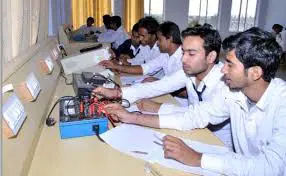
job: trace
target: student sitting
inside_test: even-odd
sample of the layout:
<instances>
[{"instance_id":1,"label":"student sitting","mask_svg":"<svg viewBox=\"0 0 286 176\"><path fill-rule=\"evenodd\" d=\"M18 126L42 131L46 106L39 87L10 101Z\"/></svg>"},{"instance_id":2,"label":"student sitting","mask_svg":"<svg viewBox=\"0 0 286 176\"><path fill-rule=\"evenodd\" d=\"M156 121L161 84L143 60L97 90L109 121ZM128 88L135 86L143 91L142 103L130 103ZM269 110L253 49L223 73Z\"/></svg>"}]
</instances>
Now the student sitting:
<instances>
[{"instance_id":1,"label":"student sitting","mask_svg":"<svg viewBox=\"0 0 286 176\"><path fill-rule=\"evenodd\" d=\"M284 48L284 44L283 42L281 33L283 29L283 26L279 24L274 24L272 27L272 32L276 39L276 40L281 47Z\"/></svg>"},{"instance_id":2,"label":"student sitting","mask_svg":"<svg viewBox=\"0 0 286 176\"><path fill-rule=\"evenodd\" d=\"M155 97L178 90L185 87L187 91L189 105L191 109L193 105L206 101L210 101L220 92L222 88L226 86L222 78L221 67L222 69L223 64L219 62L219 56L221 45L221 39L218 31L201 27L194 28L188 28L182 32L183 42L182 48L183 52L182 63L183 61L183 70L180 70L169 76L165 76L161 80L150 83L138 84L128 87L122 88L122 98L126 99L132 103L143 98L150 98ZM144 99L138 104L138 108L142 111L162 114L167 113L184 112L188 112L188 107L185 107L168 104L160 104L150 100ZM230 121L228 120L217 126L209 126L216 136L220 138L228 148L233 149L230 127ZM119 91L115 89L96 88L93 92L107 96L120 95ZM177 119L183 118L178 113Z\"/></svg>"},{"instance_id":3,"label":"student sitting","mask_svg":"<svg viewBox=\"0 0 286 176\"><path fill-rule=\"evenodd\" d=\"M182 54L181 46L180 31L178 27L175 23L171 22L164 22L159 26L157 34L158 39L157 44L162 54L157 57L156 58L141 65L126 66L117 64L113 62L108 61L104 61L100 64L108 68L110 68L120 72L128 73L133 74L141 74L145 75L149 74L152 75L156 74L157 78L153 77L144 81L153 81L163 77L165 75L170 75L175 72L182 68L182 64L181 60ZM142 37L140 35L140 39L142 44L145 42L144 39L148 35L147 31L139 27L139 32ZM161 69L163 72L163 74L160 74Z\"/></svg>"},{"instance_id":4,"label":"student sitting","mask_svg":"<svg viewBox=\"0 0 286 176\"><path fill-rule=\"evenodd\" d=\"M99 32L97 33L102 33L106 32L109 28L109 27L111 20L111 16L108 14L102 16L103 25L99 27Z\"/></svg>"},{"instance_id":5,"label":"student sitting","mask_svg":"<svg viewBox=\"0 0 286 176\"><path fill-rule=\"evenodd\" d=\"M110 29L112 30L109 30L103 33L98 35L98 41L101 42L107 42L111 43L112 47L113 48L117 49L124 41L128 39L128 35L124 30L121 25L121 17L117 16L113 16L112 18L111 16Z\"/></svg>"},{"instance_id":6,"label":"student sitting","mask_svg":"<svg viewBox=\"0 0 286 176\"><path fill-rule=\"evenodd\" d=\"M86 23L86 25L82 25L78 30L74 31L75 34L73 35L72 39L76 41L82 41L86 40L86 37L91 36L98 32L100 30L97 27L93 26L94 22L94 18L92 17L88 17Z\"/></svg>"},{"instance_id":7,"label":"student sitting","mask_svg":"<svg viewBox=\"0 0 286 176\"><path fill-rule=\"evenodd\" d=\"M180 111L172 114L148 115L130 113L123 108L118 104L110 104L105 106L112 117L125 123L129 123L158 128L167 128L191 130L197 128L205 128L210 122L215 124L230 118L231 120L231 127L235 151L222 154L199 153L188 146L179 138L167 135L163 140L164 157L176 160L186 165L199 167L225 175L285 175L286 151L286 104L284 100L286 97L286 83L282 79L274 78L279 66L282 52L281 48L273 36L269 33L257 28L252 28L229 37L224 40L223 47L227 52L225 66L221 69L224 76L224 80L230 89L222 89L221 93L216 95L212 101L199 103L190 108L187 112L182 113L181 118L178 118Z\"/></svg>"},{"instance_id":8,"label":"student sitting","mask_svg":"<svg viewBox=\"0 0 286 176\"><path fill-rule=\"evenodd\" d=\"M133 26L132 31L132 33L131 38L124 41L117 49L113 49L113 51L115 55L116 58L120 58L121 55L126 55L130 58L128 59L134 58L140 51L140 41L138 32L139 24L137 23ZM127 62L127 60L124 61ZM123 56L125 57L127 56Z\"/></svg>"}]
</instances>

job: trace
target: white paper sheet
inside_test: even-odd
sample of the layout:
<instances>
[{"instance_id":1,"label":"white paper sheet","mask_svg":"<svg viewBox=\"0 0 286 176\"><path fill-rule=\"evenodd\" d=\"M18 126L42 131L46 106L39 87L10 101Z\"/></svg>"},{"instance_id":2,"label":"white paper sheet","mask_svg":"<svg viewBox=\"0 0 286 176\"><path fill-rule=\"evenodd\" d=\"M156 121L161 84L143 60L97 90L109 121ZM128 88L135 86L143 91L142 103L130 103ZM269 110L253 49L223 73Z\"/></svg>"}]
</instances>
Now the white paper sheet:
<instances>
[{"instance_id":1,"label":"white paper sheet","mask_svg":"<svg viewBox=\"0 0 286 176\"><path fill-rule=\"evenodd\" d=\"M154 113L150 112L140 111L137 106L136 103L132 103L134 104L130 104L132 105L128 108L126 108L127 111L132 112L138 112L139 111L143 113L144 114L151 114L156 115L159 113Z\"/></svg>"},{"instance_id":2,"label":"white paper sheet","mask_svg":"<svg viewBox=\"0 0 286 176\"><path fill-rule=\"evenodd\" d=\"M205 170L201 168L197 167L193 167L187 166L176 161L171 159L165 159L163 152L163 147L153 142L155 141L161 143L162 143L158 138L162 139L165 134L157 132L156 131L139 126L133 125L123 124L106 132L100 136L110 145L114 148L122 152L132 156L138 158L154 163L154 162L170 168L177 169L185 172L203 175L219 175L219 174ZM222 154L228 152L228 148L217 146L200 143L200 142L183 139L186 144L187 144L197 151L207 153L220 153ZM147 154L135 153L131 151L139 151L149 153Z\"/></svg>"},{"instance_id":3,"label":"white paper sheet","mask_svg":"<svg viewBox=\"0 0 286 176\"><path fill-rule=\"evenodd\" d=\"M61 62L65 75L80 71L93 66L99 63L100 61L109 59L109 53L107 49L100 49L93 51L67 57L66 58L61 60Z\"/></svg>"},{"instance_id":4,"label":"white paper sheet","mask_svg":"<svg viewBox=\"0 0 286 176\"><path fill-rule=\"evenodd\" d=\"M122 85L132 85L137 83L141 83L147 76L121 76L120 78Z\"/></svg>"}]
</instances>

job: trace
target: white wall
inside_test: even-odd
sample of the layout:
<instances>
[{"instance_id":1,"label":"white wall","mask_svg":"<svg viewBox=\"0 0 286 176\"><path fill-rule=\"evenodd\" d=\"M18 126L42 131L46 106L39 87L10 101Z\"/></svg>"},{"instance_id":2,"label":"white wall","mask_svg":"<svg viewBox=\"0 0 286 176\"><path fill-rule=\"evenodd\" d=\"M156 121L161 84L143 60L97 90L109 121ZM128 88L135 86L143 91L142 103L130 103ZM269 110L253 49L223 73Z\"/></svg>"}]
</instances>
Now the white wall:
<instances>
[{"instance_id":1,"label":"white wall","mask_svg":"<svg viewBox=\"0 0 286 176\"><path fill-rule=\"evenodd\" d=\"M188 14L189 4L189 0L165 0L164 13L165 16L164 17L165 21L171 21L175 23L179 26L180 30L184 30L187 27L188 23Z\"/></svg>"},{"instance_id":2,"label":"white wall","mask_svg":"<svg viewBox=\"0 0 286 176\"><path fill-rule=\"evenodd\" d=\"M273 24L277 23L283 25L285 28L286 26L286 8L285 10L286 4L286 0L269 0L268 5L267 11L264 12L266 13L262 13L262 15L265 19L265 22L263 28L266 30L270 31L273 25Z\"/></svg>"},{"instance_id":3,"label":"white wall","mask_svg":"<svg viewBox=\"0 0 286 176\"><path fill-rule=\"evenodd\" d=\"M59 25L64 24L71 24L72 21L71 16L71 0L49 0L49 36L57 36L58 32L58 29Z\"/></svg>"}]
</instances>

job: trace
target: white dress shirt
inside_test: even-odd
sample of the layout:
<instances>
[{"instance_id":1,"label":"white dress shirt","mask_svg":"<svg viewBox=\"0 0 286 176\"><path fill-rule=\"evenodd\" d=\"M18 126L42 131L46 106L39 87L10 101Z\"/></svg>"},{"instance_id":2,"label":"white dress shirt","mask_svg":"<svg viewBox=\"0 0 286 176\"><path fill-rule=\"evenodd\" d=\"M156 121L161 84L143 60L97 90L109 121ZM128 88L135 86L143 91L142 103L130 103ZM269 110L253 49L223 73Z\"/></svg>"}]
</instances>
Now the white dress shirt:
<instances>
[{"instance_id":1,"label":"white dress shirt","mask_svg":"<svg viewBox=\"0 0 286 176\"><path fill-rule=\"evenodd\" d=\"M144 63L145 62L144 57L148 51L149 52L150 52L150 48L146 46L140 45L139 46L136 50L132 44L130 48L132 49L132 50L135 57L131 59L126 60L132 65L140 65Z\"/></svg>"},{"instance_id":2,"label":"white dress shirt","mask_svg":"<svg viewBox=\"0 0 286 176\"><path fill-rule=\"evenodd\" d=\"M108 30L105 25L103 25L99 27L98 30L102 33L106 32Z\"/></svg>"},{"instance_id":3,"label":"white dress shirt","mask_svg":"<svg viewBox=\"0 0 286 176\"><path fill-rule=\"evenodd\" d=\"M81 35L82 34L89 34L91 31L95 33L96 31L100 31L98 30L100 29L94 26L92 26L88 27L87 25L82 25L80 28Z\"/></svg>"},{"instance_id":4,"label":"white dress shirt","mask_svg":"<svg viewBox=\"0 0 286 176\"><path fill-rule=\"evenodd\" d=\"M123 42L129 38L128 34L126 33L122 27L119 27L116 31L112 30L108 30L105 32L98 35L98 41L101 42L108 42L112 43L114 48L117 49Z\"/></svg>"},{"instance_id":5,"label":"white dress shirt","mask_svg":"<svg viewBox=\"0 0 286 176\"><path fill-rule=\"evenodd\" d=\"M201 164L202 168L228 175L266 175L286 175L285 169L286 163L286 104L284 100L286 99L286 83L282 80L277 78L272 80L264 94L256 104L249 103L248 99L243 93L230 91L229 89L223 88L219 94L214 98L212 102L204 102L190 106L188 111L184 113L177 112L172 114L168 114L160 115L160 127L164 128L187 129L204 128L209 122L214 123L218 123L230 117L231 121L232 134L236 153L230 152L224 155L210 154L204 153L202 157Z\"/></svg>"},{"instance_id":6,"label":"white dress shirt","mask_svg":"<svg viewBox=\"0 0 286 176\"><path fill-rule=\"evenodd\" d=\"M123 98L128 99L131 103L143 98L149 98L154 97L176 91L184 87L187 89L189 105L191 106L199 103L199 99L197 94L194 89L193 84L195 85L195 77L188 77L181 68L180 70L173 74L168 76L163 77L161 80L150 83L139 84L129 87L122 88ZM221 73L222 63L220 63L215 65L199 84L197 87L197 91L202 91L203 87L207 86L202 94L202 101L211 101L216 95L217 97L217 92L220 92L222 88L227 88L227 87L222 79L223 74ZM232 140L230 128L230 124L228 123L223 126L214 132L215 135L220 138L223 142L228 148L233 149ZM183 115L183 113L188 111L188 107L165 103L161 105L158 113L159 115L164 114L173 114L177 112L181 113L177 115ZM182 116L178 118L183 118ZM181 130L186 130L182 128Z\"/></svg>"},{"instance_id":7,"label":"white dress shirt","mask_svg":"<svg viewBox=\"0 0 286 176\"><path fill-rule=\"evenodd\" d=\"M173 92L186 86L187 90L190 104L197 103L199 102L198 97L192 85L192 77L187 77L182 68L180 70L168 76L166 76L160 80L153 82L141 84L136 84L132 86L128 87L122 87L123 98L128 100L132 103L140 99L145 98L149 98ZM216 94L217 90L219 90L223 87L227 85L221 80L222 76L221 69L224 64L220 63L214 66L207 76L202 80L197 89L198 90L202 89L204 83L207 87L202 95L203 101L211 100ZM159 112L164 112L168 113L172 112L169 107L175 106L174 105L169 104L163 104L161 107ZM186 110L184 107L182 111ZM179 107L176 106L176 108L181 108Z\"/></svg>"},{"instance_id":8,"label":"white dress shirt","mask_svg":"<svg viewBox=\"0 0 286 176\"><path fill-rule=\"evenodd\" d=\"M147 62L147 63L141 65L143 71L143 75L147 75L147 74L151 75L155 75L156 74L158 78L162 78L164 76L168 76L177 71L181 69L182 69L182 50L180 46L170 57L169 54L165 53L161 53L159 56L152 60ZM159 74L160 70L162 70L162 73Z\"/></svg>"},{"instance_id":9,"label":"white dress shirt","mask_svg":"<svg viewBox=\"0 0 286 176\"><path fill-rule=\"evenodd\" d=\"M127 61L131 63L131 65L140 65L145 63L157 57L161 54L159 49L156 43L155 43L153 47L151 49L150 46L146 45L147 46L140 45L140 52L132 59L131 59Z\"/></svg>"}]
</instances>

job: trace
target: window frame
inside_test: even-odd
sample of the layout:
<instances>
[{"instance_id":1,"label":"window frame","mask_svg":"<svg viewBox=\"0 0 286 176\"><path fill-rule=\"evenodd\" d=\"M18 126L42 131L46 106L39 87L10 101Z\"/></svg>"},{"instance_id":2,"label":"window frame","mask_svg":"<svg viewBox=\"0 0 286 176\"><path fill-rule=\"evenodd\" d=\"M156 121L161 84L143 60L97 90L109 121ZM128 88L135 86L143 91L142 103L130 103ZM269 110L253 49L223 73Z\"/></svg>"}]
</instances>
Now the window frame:
<instances>
[{"instance_id":1,"label":"window frame","mask_svg":"<svg viewBox=\"0 0 286 176\"><path fill-rule=\"evenodd\" d=\"M165 0L163 0L163 4L162 17L162 21L166 20L165 19L165 12L164 14L165 10ZM147 16L153 16L153 14L151 14L151 2L152 0L148 0L149 2L149 4ZM145 6L144 8L144 17L145 15ZM144 4L145 2L145 0L144 0ZM155 1L157 0L154 0Z\"/></svg>"},{"instance_id":2,"label":"window frame","mask_svg":"<svg viewBox=\"0 0 286 176\"><path fill-rule=\"evenodd\" d=\"M217 16L216 23L216 29L219 29L219 22L220 16L221 0L218 0ZM208 13L209 0L206 0L206 14L205 12L204 17L206 17L204 21L204 23L207 23ZM200 0L199 7L199 16L198 21L199 23L202 16L201 14L202 4L202 0ZM190 7L188 10L188 16L189 18ZM188 25L191 21L188 20ZM189 0L189 4L190 6L190 1L192 0ZM203 25L202 23L201 25Z\"/></svg>"},{"instance_id":3,"label":"window frame","mask_svg":"<svg viewBox=\"0 0 286 176\"><path fill-rule=\"evenodd\" d=\"M244 20L243 29L244 30L240 31L239 28L241 22L241 18L242 2L244 0L240 0L240 4L238 18L238 22L236 30L232 30L230 29L232 16L230 12L230 17L228 31L231 32L241 32L245 30L247 16L248 4L249 0L246 0L246 5L245 14L244 14L245 16L243 20ZM258 11L258 6L260 2L259 1L261 0L256 0L255 14L254 18L254 22L253 26L256 26L257 25ZM232 10L232 5L233 1L231 4L231 9L229 10Z\"/></svg>"}]
</instances>

